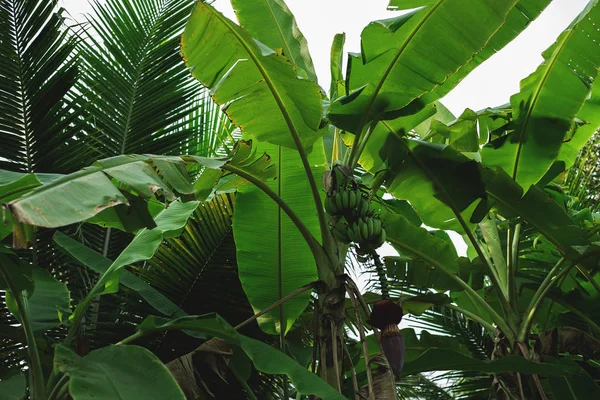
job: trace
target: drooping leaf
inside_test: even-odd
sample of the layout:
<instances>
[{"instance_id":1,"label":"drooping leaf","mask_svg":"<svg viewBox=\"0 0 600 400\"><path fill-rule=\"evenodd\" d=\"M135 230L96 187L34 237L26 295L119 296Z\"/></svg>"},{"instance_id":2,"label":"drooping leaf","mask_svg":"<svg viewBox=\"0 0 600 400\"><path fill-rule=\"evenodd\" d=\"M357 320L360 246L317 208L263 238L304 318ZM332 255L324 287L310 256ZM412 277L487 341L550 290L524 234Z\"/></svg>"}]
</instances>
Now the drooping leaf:
<instances>
[{"instance_id":1,"label":"drooping leaf","mask_svg":"<svg viewBox=\"0 0 600 400\"><path fill-rule=\"evenodd\" d=\"M574 361L568 358L563 358L559 360L548 357L549 361L558 366L566 366L571 367L578 372L570 376L563 376L548 380L551 391L555 399L574 400L589 398L590 399L600 397L600 388L589 374Z\"/></svg>"},{"instance_id":2,"label":"drooping leaf","mask_svg":"<svg viewBox=\"0 0 600 400\"><path fill-rule=\"evenodd\" d=\"M62 319L61 314L70 314L70 294L66 285L53 277L46 271L37 267L31 268L31 277L34 285L33 292L27 300L30 316L30 323L34 331L45 331L60 325ZM19 311L13 297L12 292L8 291L6 295L7 306L16 318L20 320Z\"/></svg>"},{"instance_id":3,"label":"drooping leaf","mask_svg":"<svg viewBox=\"0 0 600 400\"><path fill-rule=\"evenodd\" d=\"M75 400L97 399L102 400L127 399L136 400L155 398L165 399L184 400L185 396L168 370L162 362L147 349L136 346L112 345L93 351L84 357L80 357L70 349L60 344L55 347L54 370L66 374L69 378L67 385L70 396Z\"/></svg>"},{"instance_id":4,"label":"drooping leaf","mask_svg":"<svg viewBox=\"0 0 600 400\"><path fill-rule=\"evenodd\" d=\"M314 258L306 242L294 224L275 202L255 186L245 186L238 192L233 221L234 235L236 243L239 274L244 290L256 312L270 305L294 290L317 279L317 270ZM270 188L284 200L301 219L316 238L320 238L320 228L309 184L297 152L280 146L269 145L260 147L270 153L277 170L277 179L269 183ZM308 305L309 293L295 297L288 301L279 309L274 310L258 320L264 332L275 334L280 330L279 321L283 315L284 333L289 330L295 320ZM325 172L323 147L320 142L309 157L314 176L320 176Z\"/></svg>"},{"instance_id":5,"label":"drooping leaf","mask_svg":"<svg viewBox=\"0 0 600 400\"><path fill-rule=\"evenodd\" d=\"M584 245L588 242L586 229L576 224L563 208L554 201L550 195L533 185L524 195L523 189L502 170L493 170L483 167L481 171L482 178L485 183L485 190L495 208L505 217L512 217L519 216L533 226L558 248L561 252L575 255L575 251L571 246Z\"/></svg>"},{"instance_id":6,"label":"drooping leaf","mask_svg":"<svg viewBox=\"0 0 600 400\"><path fill-rule=\"evenodd\" d=\"M432 104L435 108L435 114L430 117L414 128L415 134L416 132L423 141L427 137L433 122L437 121L441 123L447 124L455 120L456 118L449 109L440 102L437 101ZM435 138L433 141L435 142Z\"/></svg>"},{"instance_id":7,"label":"drooping leaf","mask_svg":"<svg viewBox=\"0 0 600 400\"><path fill-rule=\"evenodd\" d=\"M343 62L343 50L346 37L344 33L340 34L336 34L333 41L330 53L330 63L331 83L329 96L332 101L337 98L342 90L343 90L344 80L342 68Z\"/></svg>"},{"instance_id":8,"label":"drooping leaf","mask_svg":"<svg viewBox=\"0 0 600 400\"><path fill-rule=\"evenodd\" d=\"M169 164L180 172L183 165L201 166L210 169L220 170L228 162L242 169L246 170L254 176L266 179L272 175L267 155L256 156L250 150L250 142L239 142L231 162L224 158L209 158L194 156L156 156L124 155L97 161L92 165L72 174L66 175L38 188L7 204L13 216L21 222L37 226L56 227L87 220L107 208L129 203L125 193L136 195L147 200L158 192L163 194L168 200L174 200L173 187L180 186L182 175L169 173L165 175L157 173L154 168L162 166L162 171L167 171L164 165ZM174 183L170 179L174 179L180 184ZM241 153L245 156L235 156Z\"/></svg>"},{"instance_id":9,"label":"drooping leaf","mask_svg":"<svg viewBox=\"0 0 600 400\"><path fill-rule=\"evenodd\" d=\"M387 143L396 143L405 149L404 162L398 162L391 166L389 174L388 192L393 194L395 198L408 200L412 204L422 220L427 225L439 229L463 232L474 228L471 219L472 214L478 202L485 197L485 189L480 176L478 163L457 152L449 146L404 139L390 135Z\"/></svg>"},{"instance_id":10,"label":"drooping leaf","mask_svg":"<svg viewBox=\"0 0 600 400\"><path fill-rule=\"evenodd\" d=\"M325 400L344 400L343 396L317 376L280 351L264 343L237 333L229 324L216 314L205 314L207 315L182 317L174 320L168 320L152 316L147 318L138 328L141 333L147 334L166 330L179 329L192 330L205 337L217 337L239 346L248 356L259 371L269 374L286 374L299 393L308 395L314 394Z\"/></svg>"},{"instance_id":11,"label":"drooping leaf","mask_svg":"<svg viewBox=\"0 0 600 400\"><path fill-rule=\"evenodd\" d=\"M412 225L407 219L399 215L387 213L383 216L386 223L385 228L387 236L387 240L405 254L407 253L416 258L431 264L433 269L436 266L447 273L455 274L459 272L459 266L456 252L452 244L429 233L426 229Z\"/></svg>"},{"instance_id":12,"label":"drooping leaf","mask_svg":"<svg viewBox=\"0 0 600 400\"><path fill-rule=\"evenodd\" d=\"M120 276L120 283L134 290L151 305L158 311L167 316L174 316L185 315L185 312L161 293L144 281L125 269ZM54 242L64 251L87 267L90 268L101 275L107 272L112 265L112 261L79 242L60 232L56 232L54 236Z\"/></svg>"},{"instance_id":13,"label":"drooping leaf","mask_svg":"<svg viewBox=\"0 0 600 400\"><path fill-rule=\"evenodd\" d=\"M449 126L436 120L432 120L431 129L434 134L438 134L447 139L447 143L458 151L461 152L479 152L479 137L477 128L478 116L475 112L467 108L459 117L456 122Z\"/></svg>"},{"instance_id":14,"label":"drooping leaf","mask_svg":"<svg viewBox=\"0 0 600 400\"><path fill-rule=\"evenodd\" d=\"M294 68L285 57L255 40L243 29L225 17L211 6L203 2L198 2L183 34L181 43L183 56L193 75L204 85L212 90L213 99L220 105L226 105L224 110L235 125L248 135L259 140L296 149L296 145L292 133L296 135L304 147L310 148L321 135L317 132L321 119L321 99L319 86L310 80L298 78Z\"/></svg>"},{"instance_id":15,"label":"drooping leaf","mask_svg":"<svg viewBox=\"0 0 600 400\"><path fill-rule=\"evenodd\" d=\"M21 400L25 398L26 386L26 382L24 373L18 373L11 376L3 378L0 382L0 392L5 400Z\"/></svg>"},{"instance_id":16,"label":"drooping leaf","mask_svg":"<svg viewBox=\"0 0 600 400\"><path fill-rule=\"evenodd\" d=\"M582 108L577 115L577 118L583 122L583 126L576 126L573 136L563 143L560 149L558 160L565 163L564 170L571 168L575 162L580 151L600 126L600 85L595 84L592 88L590 96L587 100Z\"/></svg>"},{"instance_id":17,"label":"drooping leaf","mask_svg":"<svg viewBox=\"0 0 600 400\"><path fill-rule=\"evenodd\" d=\"M281 49L285 57L297 68L298 74L317 83L317 78L309 51L308 44L300 30L293 15L283 0L260 0L254 1L232 0L232 5L241 26L257 40L274 50Z\"/></svg>"},{"instance_id":18,"label":"drooping leaf","mask_svg":"<svg viewBox=\"0 0 600 400\"><path fill-rule=\"evenodd\" d=\"M339 99L333 104L329 116L336 126L358 134L372 119L389 119L397 117L396 112L407 106L418 108L433 101L437 98L420 101L420 97L432 91L445 82L448 76L472 60L474 56L484 48L490 39L502 26L518 0L483 2L476 0L439 0L433 3L396 17L373 22L364 29L361 36L362 55L351 54L348 63L346 96Z\"/></svg>"},{"instance_id":19,"label":"drooping leaf","mask_svg":"<svg viewBox=\"0 0 600 400\"><path fill-rule=\"evenodd\" d=\"M530 374L540 374L552 376L564 376L573 372L573 368L557 366L549 363L540 363L528 360L521 356L508 356L494 361L474 359L451 349L444 349L434 348L426 351L416 359L406 362L403 371L404 374L411 374L430 371L445 371L449 370L472 371L478 371L491 373L500 372L516 372Z\"/></svg>"},{"instance_id":20,"label":"drooping leaf","mask_svg":"<svg viewBox=\"0 0 600 400\"><path fill-rule=\"evenodd\" d=\"M443 97L448 93L465 77L479 65L497 52L519 35L532 21L536 19L550 2L552 0L521 0L516 2L507 15L504 23L489 39L483 48L474 55L469 61L456 71L449 75L444 82L425 97L432 100L436 100ZM425 6L431 6L441 2L437 0L391 0L387 9L396 10L405 10Z\"/></svg>"},{"instance_id":21,"label":"drooping leaf","mask_svg":"<svg viewBox=\"0 0 600 400\"><path fill-rule=\"evenodd\" d=\"M392 169L403 161L406 151L398 140L424 121L433 116L436 112L436 107L431 104L420 111L412 115L398 118L388 122L388 126L379 123L374 129L359 159L359 164L365 169L373 174L383 169ZM354 135L345 131L342 137L347 146L352 146L354 141ZM394 128L391 133L389 127Z\"/></svg>"},{"instance_id":22,"label":"drooping leaf","mask_svg":"<svg viewBox=\"0 0 600 400\"><path fill-rule=\"evenodd\" d=\"M89 292L84 300L78 304L71 318L76 321L82 316L93 298L102 294L110 293L114 293L118 291L121 270L128 265L140 261L150 259L154 254L164 238L178 235L184 227L190 215L198 205L198 202L192 202L182 203L177 201L173 203L165 210L156 217L156 227L152 229L144 229L139 232L132 241L99 279L93 289Z\"/></svg>"},{"instance_id":23,"label":"drooping leaf","mask_svg":"<svg viewBox=\"0 0 600 400\"><path fill-rule=\"evenodd\" d=\"M421 315L428 309L436 305L442 305L450 303L452 300L446 295L442 293L427 293L427 294L415 296L402 300L402 308L405 313L410 313L417 316Z\"/></svg>"},{"instance_id":24,"label":"drooping leaf","mask_svg":"<svg viewBox=\"0 0 600 400\"><path fill-rule=\"evenodd\" d=\"M61 175L56 174L28 174L4 170L0 170L0 204L4 204L17 198L39 186L44 183L48 183L61 177ZM12 218L10 213L3 213L0 222L0 240L11 234L13 230Z\"/></svg>"},{"instance_id":25,"label":"drooping leaf","mask_svg":"<svg viewBox=\"0 0 600 400\"><path fill-rule=\"evenodd\" d=\"M32 276L31 266L28 264L19 260L17 256L9 249L5 245L0 245L0 259L2 262L2 270L0 276L0 289L5 290L12 288L16 291L20 292L25 291L29 295L33 294L34 284Z\"/></svg>"},{"instance_id":26,"label":"drooping leaf","mask_svg":"<svg viewBox=\"0 0 600 400\"><path fill-rule=\"evenodd\" d=\"M600 70L600 54L597 43L600 39L600 32L594 27L600 23L600 8L597 1L591 1L588 6L560 36L555 44L543 53L545 61L535 72L521 82L521 91L511 97L514 129L506 136L500 137L485 147L482 156L485 164L492 167L501 167L522 186L527 189L542 178L556 159L565 136L572 127L573 121L586 102L592 86ZM556 101L557 96L561 101Z\"/></svg>"}]
</instances>

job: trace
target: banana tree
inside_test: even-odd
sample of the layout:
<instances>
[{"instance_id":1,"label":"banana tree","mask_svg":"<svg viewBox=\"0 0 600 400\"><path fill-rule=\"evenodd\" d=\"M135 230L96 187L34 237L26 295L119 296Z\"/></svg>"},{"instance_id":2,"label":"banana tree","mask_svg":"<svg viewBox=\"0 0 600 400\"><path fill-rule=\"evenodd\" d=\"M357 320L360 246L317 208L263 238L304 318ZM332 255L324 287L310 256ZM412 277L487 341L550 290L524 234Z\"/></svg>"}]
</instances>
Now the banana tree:
<instances>
[{"instance_id":1,"label":"banana tree","mask_svg":"<svg viewBox=\"0 0 600 400\"><path fill-rule=\"evenodd\" d=\"M286 353L285 338L310 302L315 290L312 367L330 386L292 365L280 352L270 362L258 353L266 348L246 339L216 316L181 316L175 319L150 318L138 326L138 333L122 341L121 346L166 330L182 329L215 336L241 347L257 368L267 373L286 373L298 393L323 397L396 398L396 380L403 375L435 370L476 370L493 373L499 387L507 396L524 397L534 392L546 397L542 376L571 376L587 382L588 374L567 360L541 363L532 361L532 325L556 284L567 278L594 286L594 271L587 263L598 255L593 218L575 220L545 187L571 163L574 151L587 140L587 126L597 126L592 98L599 63L595 52L597 1L592 2L544 55L546 61L522 83L521 92L512 97L510 106L476 112L468 110L455 119L437 101L473 69L513 39L550 1L392 1L389 8L413 10L369 25L362 31L362 54L349 54L347 73L341 71L343 35L336 36L332 48L332 83L328 97L317 82L307 45L287 6L280 0L232 2L240 23L232 22L204 1L196 4L181 39L181 52L192 74L208 89L244 139L227 158L210 159L193 156L120 156L98 161L92 166L50 182L7 202L15 246L27 246L31 226L56 227L82 221L105 223L124 230L134 215L136 228L147 226L109 267L72 314L66 344L71 346L86 310L96 296L116 291L125 266L151 257L163 239L177 234L198 203L214 192L236 191L233 225L240 281L263 331L278 336L280 349ZM416 314L435 303L457 311L482 326L498 343L491 361L476 360L440 345L415 355L403 349L425 339L406 336L396 327L404 312L389 290L389 277L448 296L400 299L405 310ZM374 303L373 314L346 271L348 249L373 262L379 275L382 301ZM58 392L79 396L85 364L63 347L55 351L55 374L50 380ZM470 258L459 258L443 232L447 229L465 236L473 253ZM361 367L357 364L346 332L346 317L357 322ZM386 240L399 251L401 258L381 261L376 250ZM550 388L556 397L573 383L567 378ZM549 248L559 256L551 269L541 255ZM146 204L171 203L157 215ZM528 300L519 289L531 286L540 283ZM424 271L437 279L417 284ZM18 307L23 322L28 320L25 303ZM109 348L91 359L113 356ZM22 293L27 287L13 286L10 293ZM289 397L289 386L284 383L282 396ZM35 395L43 398L43 389L38 384ZM366 336L367 321L375 336ZM359 165L367 173L358 180Z\"/></svg>"}]
</instances>

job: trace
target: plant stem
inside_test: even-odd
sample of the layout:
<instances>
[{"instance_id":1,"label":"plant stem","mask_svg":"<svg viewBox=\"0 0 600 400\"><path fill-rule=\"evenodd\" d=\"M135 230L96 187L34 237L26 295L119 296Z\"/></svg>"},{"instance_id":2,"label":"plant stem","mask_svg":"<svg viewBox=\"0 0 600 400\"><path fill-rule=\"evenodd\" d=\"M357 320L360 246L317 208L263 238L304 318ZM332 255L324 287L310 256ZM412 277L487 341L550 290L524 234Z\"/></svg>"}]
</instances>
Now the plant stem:
<instances>
[{"instance_id":1,"label":"plant stem","mask_svg":"<svg viewBox=\"0 0 600 400\"><path fill-rule=\"evenodd\" d=\"M355 282L348 276L346 276L345 279L346 284L347 288L348 291L352 291L357 299L363 310L368 319L369 317L370 319L370 311L359 289Z\"/></svg>"},{"instance_id":2,"label":"plant stem","mask_svg":"<svg viewBox=\"0 0 600 400\"><path fill-rule=\"evenodd\" d=\"M336 388L341 393L340 372L338 356L338 352L337 333L335 328L335 324L333 320L330 320L330 326L332 345L333 361L333 365L335 374L335 378Z\"/></svg>"},{"instance_id":3,"label":"plant stem","mask_svg":"<svg viewBox=\"0 0 600 400\"><path fill-rule=\"evenodd\" d=\"M359 390L357 378L355 368L353 364L351 356L345 343L344 344L344 353L350 365L350 370L353 387L355 395L354 394L355 400L360 400Z\"/></svg>"},{"instance_id":4,"label":"plant stem","mask_svg":"<svg viewBox=\"0 0 600 400\"><path fill-rule=\"evenodd\" d=\"M511 251L509 260L508 277L508 282L509 302L515 310L517 306L517 292L515 279L518 268L518 260L520 237L521 224L517 223L514 229L514 233L512 239Z\"/></svg>"},{"instance_id":5,"label":"plant stem","mask_svg":"<svg viewBox=\"0 0 600 400\"><path fill-rule=\"evenodd\" d=\"M348 164L353 171L369 139L377 125L378 121L372 121L367 131L364 136L360 135L355 135L355 139L351 151Z\"/></svg>"},{"instance_id":6,"label":"plant stem","mask_svg":"<svg viewBox=\"0 0 600 400\"><path fill-rule=\"evenodd\" d=\"M48 398L44 382L44 377L33 329L29 316L29 311L27 298L23 291L19 290L13 281L6 266L15 263L7 254L0 254L0 276L2 276L16 303L22 326L24 330L28 353L31 365L31 378L32 398L35 400L45 400ZM18 266L13 267L18 269Z\"/></svg>"},{"instance_id":7,"label":"plant stem","mask_svg":"<svg viewBox=\"0 0 600 400\"><path fill-rule=\"evenodd\" d=\"M360 340L362 345L368 384L368 398L371 399L374 395L373 380L370 365L370 360L368 347L363 329L364 327L360 313L357 303L356 298L352 290L347 291L354 309L356 315L359 334Z\"/></svg>"},{"instance_id":8,"label":"plant stem","mask_svg":"<svg viewBox=\"0 0 600 400\"><path fill-rule=\"evenodd\" d=\"M476 314L471 312L456 305L452 304L445 304L444 307L454 310L461 313L466 317L478 323L485 329L495 338L496 330L493 325L492 325Z\"/></svg>"},{"instance_id":9,"label":"plant stem","mask_svg":"<svg viewBox=\"0 0 600 400\"><path fill-rule=\"evenodd\" d=\"M548 291L555 282L559 280L559 276L555 275L567 258L562 257L554 266L545 278L534 295L524 315L524 318L518 333L517 340L519 342L524 342L528 336L529 330L537 309ZM569 270L576 264L572 264L562 272Z\"/></svg>"},{"instance_id":10,"label":"plant stem","mask_svg":"<svg viewBox=\"0 0 600 400\"><path fill-rule=\"evenodd\" d=\"M596 291L600 293L600 286L589 273L587 270L578 264L577 267L578 270L586 279L596 290Z\"/></svg>"},{"instance_id":11,"label":"plant stem","mask_svg":"<svg viewBox=\"0 0 600 400\"><path fill-rule=\"evenodd\" d=\"M67 375L63 375L58 382L57 382L49 396L49 400L58 400L61 399L57 396L61 393L65 385L67 385L68 381L68 377Z\"/></svg>"}]
</instances>

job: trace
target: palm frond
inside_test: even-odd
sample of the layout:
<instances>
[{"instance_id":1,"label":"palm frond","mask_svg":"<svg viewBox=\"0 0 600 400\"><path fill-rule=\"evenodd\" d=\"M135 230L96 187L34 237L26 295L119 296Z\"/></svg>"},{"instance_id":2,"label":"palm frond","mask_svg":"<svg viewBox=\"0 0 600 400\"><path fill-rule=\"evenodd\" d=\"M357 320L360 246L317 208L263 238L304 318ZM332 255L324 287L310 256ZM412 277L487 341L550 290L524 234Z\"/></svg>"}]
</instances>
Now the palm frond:
<instances>
[{"instance_id":1,"label":"palm frond","mask_svg":"<svg viewBox=\"0 0 600 400\"><path fill-rule=\"evenodd\" d=\"M574 209L582 209L587 207L594 212L598 212L600 205L600 198L598 194L600 186L600 170L598 161L600 157L600 132L597 131L590 139L580 152L573 166L567 173L565 184L570 194L575 197L575 204L572 205Z\"/></svg>"},{"instance_id":2,"label":"palm frond","mask_svg":"<svg viewBox=\"0 0 600 400\"><path fill-rule=\"evenodd\" d=\"M0 168L16 171L33 172L71 172L76 161L60 162L65 151L64 143L69 143L69 150L75 152L79 147L78 142L73 140L78 120L69 96L78 75L77 59L74 54L75 40L63 26L62 10L56 11L57 0L47 1L6 0L0 3L0 143Z\"/></svg>"},{"instance_id":3,"label":"palm frond","mask_svg":"<svg viewBox=\"0 0 600 400\"><path fill-rule=\"evenodd\" d=\"M450 336L471 353L472 357L484 360L489 359L494 347L494 341L481 326L475 322L466 318L463 314L457 311L441 307L435 306L420 316L408 318L409 325L421 327L440 335ZM492 381L489 374L466 371L449 371L445 373L432 374L430 378L431 382L443 388L454 398L461 399L467 399L488 398Z\"/></svg>"},{"instance_id":4,"label":"palm frond","mask_svg":"<svg viewBox=\"0 0 600 400\"><path fill-rule=\"evenodd\" d=\"M95 149L98 157L108 157L121 154L138 153L171 154L179 151L186 139L200 129L197 120L204 115L194 111L198 104L192 100L202 92L202 87L191 75L183 63L179 51L179 38L191 9L192 2L185 0L109 0L103 4L95 0L93 4L94 16L89 18L89 27L84 34L85 40L80 45L83 61L83 75L78 88L87 100L86 106L89 117L88 135L92 138L91 144Z\"/></svg>"}]
</instances>

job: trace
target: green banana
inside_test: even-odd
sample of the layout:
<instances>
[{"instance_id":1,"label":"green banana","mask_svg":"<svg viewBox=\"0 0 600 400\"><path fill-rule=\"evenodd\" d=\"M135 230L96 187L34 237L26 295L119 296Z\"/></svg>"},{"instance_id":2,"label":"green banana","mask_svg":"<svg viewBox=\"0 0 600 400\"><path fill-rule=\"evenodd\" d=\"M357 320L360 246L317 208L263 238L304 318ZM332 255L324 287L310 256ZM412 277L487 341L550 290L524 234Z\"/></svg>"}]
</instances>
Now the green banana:
<instances>
[{"instance_id":1,"label":"green banana","mask_svg":"<svg viewBox=\"0 0 600 400\"><path fill-rule=\"evenodd\" d=\"M373 222L374 224L373 232L373 236L378 236L382 229L381 220L378 218L374 218Z\"/></svg>"},{"instance_id":2,"label":"green banana","mask_svg":"<svg viewBox=\"0 0 600 400\"><path fill-rule=\"evenodd\" d=\"M335 203L331 200L333 200L333 198L328 196L328 197L325 198L324 203L325 211L330 215L335 215L336 210L335 209Z\"/></svg>"},{"instance_id":3,"label":"green banana","mask_svg":"<svg viewBox=\"0 0 600 400\"><path fill-rule=\"evenodd\" d=\"M344 208L342 202L342 192L337 192L334 194L336 209L337 207L337 213L340 213Z\"/></svg>"},{"instance_id":4,"label":"green banana","mask_svg":"<svg viewBox=\"0 0 600 400\"><path fill-rule=\"evenodd\" d=\"M369 209L369 204L368 200L361 196L358 207L358 213L359 217L366 217Z\"/></svg>"},{"instance_id":5,"label":"green banana","mask_svg":"<svg viewBox=\"0 0 600 400\"><path fill-rule=\"evenodd\" d=\"M341 197L342 206L342 210L340 211L344 212L349 209L349 192L346 190L342 190L339 194Z\"/></svg>"},{"instance_id":6,"label":"green banana","mask_svg":"<svg viewBox=\"0 0 600 400\"><path fill-rule=\"evenodd\" d=\"M359 240L359 238L356 233L355 228L356 224L352 224L348 229L348 235L351 241L354 242L358 242Z\"/></svg>"},{"instance_id":7,"label":"green banana","mask_svg":"<svg viewBox=\"0 0 600 400\"><path fill-rule=\"evenodd\" d=\"M374 219L372 218L368 218L367 221L368 233L368 237L364 239L369 240L373 237L374 227Z\"/></svg>"},{"instance_id":8,"label":"green banana","mask_svg":"<svg viewBox=\"0 0 600 400\"><path fill-rule=\"evenodd\" d=\"M368 224L363 218L360 223L360 230L362 239L361 242L369 241L368 240L369 236L368 229Z\"/></svg>"},{"instance_id":9,"label":"green banana","mask_svg":"<svg viewBox=\"0 0 600 400\"><path fill-rule=\"evenodd\" d=\"M374 249L376 249L380 247L385 243L386 237L386 233L384 229L382 229L380 233L372 239L370 243Z\"/></svg>"},{"instance_id":10,"label":"green banana","mask_svg":"<svg viewBox=\"0 0 600 400\"><path fill-rule=\"evenodd\" d=\"M357 194L355 191L351 190L349 191L348 192L349 201L348 204L348 210L352 210L352 209L356 208L357 202Z\"/></svg>"}]
</instances>

